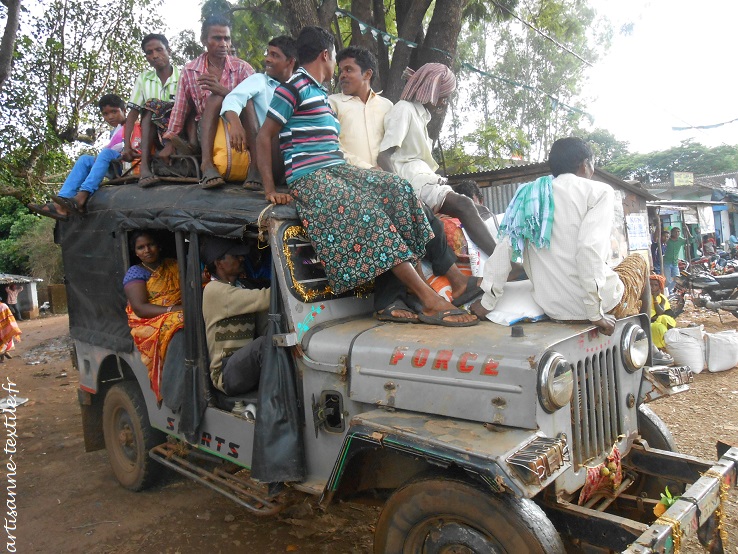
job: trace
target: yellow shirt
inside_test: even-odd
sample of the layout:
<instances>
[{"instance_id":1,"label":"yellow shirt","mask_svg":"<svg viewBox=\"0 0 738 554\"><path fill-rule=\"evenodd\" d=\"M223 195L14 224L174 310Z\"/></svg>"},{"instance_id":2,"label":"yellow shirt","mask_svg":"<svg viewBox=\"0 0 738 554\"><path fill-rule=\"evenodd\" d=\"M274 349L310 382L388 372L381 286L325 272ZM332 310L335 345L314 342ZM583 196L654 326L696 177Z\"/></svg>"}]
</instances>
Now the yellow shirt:
<instances>
[{"instance_id":1,"label":"yellow shirt","mask_svg":"<svg viewBox=\"0 0 738 554\"><path fill-rule=\"evenodd\" d=\"M349 164L365 169L369 169L377 166L377 157L379 153L379 146L384 136L385 130L384 117L394 107L391 101L371 91L366 103L362 102L358 96L350 96L340 93L329 96L328 100L337 117L340 124L339 144Z\"/></svg>"}]
</instances>

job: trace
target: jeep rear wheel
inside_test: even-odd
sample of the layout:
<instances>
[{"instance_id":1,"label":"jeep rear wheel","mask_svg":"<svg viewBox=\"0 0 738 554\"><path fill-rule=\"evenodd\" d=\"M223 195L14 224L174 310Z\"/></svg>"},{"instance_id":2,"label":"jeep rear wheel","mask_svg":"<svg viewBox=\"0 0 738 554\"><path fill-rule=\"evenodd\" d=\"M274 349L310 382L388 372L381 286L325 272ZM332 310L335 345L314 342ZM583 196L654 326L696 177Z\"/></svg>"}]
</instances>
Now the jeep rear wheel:
<instances>
[{"instance_id":1,"label":"jeep rear wheel","mask_svg":"<svg viewBox=\"0 0 738 554\"><path fill-rule=\"evenodd\" d=\"M564 546L553 525L542 510L530 500L503 494L495 494L478 489L463 481L437 478L412 482L396 491L389 499L382 511L375 531L374 550L376 554L477 554L498 553L517 554L532 553L549 554L564 553Z\"/></svg>"},{"instance_id":2,"label":"jeep rear wheel","mask_svg":"<svg viewBox=\"0 0 738 554\"><path fill-rule=\"evenodd\" d=\"M103 410L103 431L107 452L114 475L121 485L130 490L139 491L151 486L159 476L162 466L149 457L149 450L165 441L165 434L151 427L143 398L137 384L133 382L125 382L114 385L108 392L105 398Z\"/></svg>"}]
</instances>

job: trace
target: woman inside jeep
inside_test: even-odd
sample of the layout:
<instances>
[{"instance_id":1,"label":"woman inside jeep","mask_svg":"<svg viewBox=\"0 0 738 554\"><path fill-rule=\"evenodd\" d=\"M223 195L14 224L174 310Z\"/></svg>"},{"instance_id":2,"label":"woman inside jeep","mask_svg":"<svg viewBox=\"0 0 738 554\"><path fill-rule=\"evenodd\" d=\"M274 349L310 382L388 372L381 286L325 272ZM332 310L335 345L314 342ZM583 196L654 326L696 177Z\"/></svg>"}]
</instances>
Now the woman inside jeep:
<instances>
[{"instance_id":1,"label":"woman inside jeep","mask_svg":"<svg viewBox=\"0 0 738 554\"><path fill-rule=\"evenodd\" d=\"M124 291L128 301L126 312L134 343L141 353L142 362L146 365L152 389L156 396L157 402L161 403L161 377L168 346L174 334L184 326L178 268L176 259L162 258L161 246L153 233L146 231L134 231L131 235L129 241L132 251L141 262L130 267L123 280Z\"/></svg>"}]
</instances>

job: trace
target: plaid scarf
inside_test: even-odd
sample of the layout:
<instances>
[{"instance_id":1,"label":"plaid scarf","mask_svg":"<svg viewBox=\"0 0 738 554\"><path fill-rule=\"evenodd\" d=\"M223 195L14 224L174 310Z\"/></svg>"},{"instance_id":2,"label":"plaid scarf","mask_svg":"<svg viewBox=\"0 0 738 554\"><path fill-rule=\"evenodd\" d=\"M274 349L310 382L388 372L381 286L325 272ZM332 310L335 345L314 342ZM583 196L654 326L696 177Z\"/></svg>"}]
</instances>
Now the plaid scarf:
<instances>
[{"instance_id":1,"label":"plaid scarf","mask_svg":"<svg viewBox=\"0 0 738 554\"><path fill-rule=\"evenodd\" d=\"M450 96L456 88L456 79L452 70L443 64L437 63L427 63L420 67L416 72L408 67L402 75L407 78L407 82L399 99L424 104L430 103L436 105L439 99Z\"/></svg>"},{"instance_id":2,"label":"plaid scarf","mask_svg":"<svg viewBox=\"0 0 738 554\"><path fill-rule=\"evenodd\" d=\"M516 193L506 211L500 226L499 237L510 236L513 252L512 261L521 261L526 240L537 248L550 248L550 239L554 215L554 202L552 190L552 178L548 176L538 178L535 182L526 183L518 187Z\"/></svg>"}]
</instances>

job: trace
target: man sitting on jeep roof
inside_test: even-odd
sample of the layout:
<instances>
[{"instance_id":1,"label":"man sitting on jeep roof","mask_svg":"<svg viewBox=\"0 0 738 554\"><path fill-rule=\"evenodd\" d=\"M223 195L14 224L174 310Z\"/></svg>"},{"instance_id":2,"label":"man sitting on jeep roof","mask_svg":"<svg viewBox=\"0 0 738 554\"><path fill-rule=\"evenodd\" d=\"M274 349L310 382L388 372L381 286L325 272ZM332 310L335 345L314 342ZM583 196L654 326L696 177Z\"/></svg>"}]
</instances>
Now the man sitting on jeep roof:
<instances>
[{"instance_id":1,"label":"man sitting on jeep roof","mask_svg":"<svg viewBox=\"0 0 738 554\"><path fill-rule=\"evenodd\" d=\"M533 297L549 317L557 320L572 321L589 320L607 335L613 334L615 319L639 313L651 304L647 262L639 255L629 255L613 270L606 263L614 211L614 190L608 185L591 179L594 173L592 149L582 139L571 137L557 140L552 146L549 156L549 163L554 179L546 177L520 187L507 210L501 226L501 233L506 235L485 265L482 287L485 291L483 298L471 307L480 318L493 309L501 295L511 267L511 257L522 255L524 267L533 284ZM539 225L533 230L528 223L534 218Z\"/></svg>"},{"instance_id":2,"label":"man sitting on jeep roof","mask_svg":"<svg viewBox=\"0 0 738 554\"><path fill-rule=\"evenodd\" d=\"M232 397L249 392L258 386L265 341L264 335L255 338L257 313L268 309L271 288L254 289L237 278L243 269L244 256L249 252L248 246L237 241L210 236L201 248L201 258L208 268L213 279L203 288L203 311L210 362L211 379L215 387Z\"/></svg>"}]
</instances>

